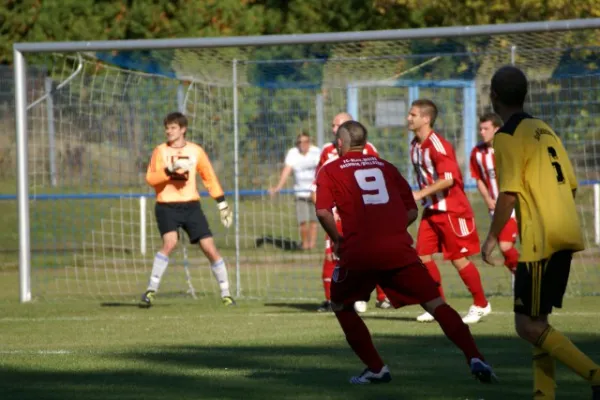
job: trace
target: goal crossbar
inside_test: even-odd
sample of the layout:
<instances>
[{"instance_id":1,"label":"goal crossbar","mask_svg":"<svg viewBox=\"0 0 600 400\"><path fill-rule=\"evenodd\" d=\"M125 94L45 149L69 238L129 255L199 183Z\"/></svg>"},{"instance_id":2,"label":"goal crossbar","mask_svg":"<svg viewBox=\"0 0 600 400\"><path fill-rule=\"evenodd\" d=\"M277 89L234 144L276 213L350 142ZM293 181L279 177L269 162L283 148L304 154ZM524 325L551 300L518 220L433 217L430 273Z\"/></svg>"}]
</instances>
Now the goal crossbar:
<instances>
[{"instance_id":1,"label":"goal crossbar","mask_svg":"<svg viewBox=\"0 0 600 400\"><path fill-rule=\"evenodd\" d=\"M13 48L17 52L63 52L121 50L135 50L183 48L210 48L248 46L265 46L336 43L360 41L373 41L460 37L467 37L481 35L490 35L528 33L534 32L587 29L600 27L600 18L591 18L553 21L479 25L472 26L403 29L397 30L380 30L374 31L276 35L200 38L163 39L88 41L43 42L15 43Z\"/></svg>"},{"instance_id":2,"label":"goal crossbar","mask_svg":"<svg viewBox=\"0 0 600 400\"><path fill-rule=\"evenodd\" d=\"M570 31L600 28L600 18L473 26L354 32L278 35L214 38L195 38L144 40L86 41L17 43L13 44L15 89L15 106L17 146L17 188L19 223L19 256L20 300L26 302L31 300L31 262L28 164L27 109L27 79L25 54L35 53L69 52L73 53L82 52L128 50L191 49L223 48L228 47L248 47L378 41L470 37L481 35L494 35L557 31ZM234 103L237 102L237 88L235 66L233 58L234 70L232 78ZM238 121L233 123L236 130Z\"/></svg>"}]
</instances>

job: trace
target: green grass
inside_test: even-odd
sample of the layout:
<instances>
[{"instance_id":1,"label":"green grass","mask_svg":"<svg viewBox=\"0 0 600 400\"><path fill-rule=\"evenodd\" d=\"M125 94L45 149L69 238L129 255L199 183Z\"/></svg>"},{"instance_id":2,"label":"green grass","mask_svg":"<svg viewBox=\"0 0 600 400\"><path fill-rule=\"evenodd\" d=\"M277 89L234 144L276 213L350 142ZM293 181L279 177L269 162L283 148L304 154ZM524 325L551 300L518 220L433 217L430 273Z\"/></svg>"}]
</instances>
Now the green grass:
<instances>
[{"instance_id":1,"label":"green grass","mask_svg":"<svg viewBox=\"0 0 600 400\"><path fill-rule=\"evenodd\" d=\"M391 384L368 387L350 387L346 379L362 370L362 365L347 346L335 317L314 312L316 303L240 301L238 307L225 309L211 296L198 301L179 297L169 298L159 297L154 308L147 310L138 309L133 302L84 302L18 304L14 301L0 302L0 391L2 400L57 399L119 400L126 399L261 399L282 398L305 399L417 399L421 400L470 399L531 399L530 346L515 337L509 298L492 298L495 313L471 328L481 350L493 365L501 381L496 386L486 386L472 380L462 355L442 334L437 324L417 324L413 319L420 312L417 307L394 310L376 310L372 304L364 318L372 333L376 345L394 375ZM594 359L600 360L598 342L600 298L567 299L564 309L552 317L554 326L571 336L576 343ZM577 376L560 365L558 371L558 399L589 399L589 387ZM461 313L469 306L467 300L450 300Z\"/></svg>"},{"instance_id":2,"label":"green grass","mask_svg":"<svg viewBox=\"0 0 600 400\"><path fill-rule=\"evenodd\" d=\"M145 286L154 253L160 246L160 239L155 225L152 200L148 202L147 224L148 248L145 256L139 252L139 205L137 199L31 201L32 288L34 296L52 300L68 297L104 296L108 299L138 296ZM322 230L315 250L303 254L286 252L268 246L258 249L254 249L254 238L267 234L298 239L293 200L288 196L281 196L274 200L262 198L243 198L240 204L240 238L239 271L236 271L236 259L234 230L221 227L213 200L203 199L203 206L219 248L229 265L231 278L235 288L239 280L242 296L252 297L317 299L321 297L320 272L322 261ZM16 202L5 200L0 222L5 229L0 230L0 276L15 283L18 263L18 242ZM600 273L595 245L589 244L590 250L577 255L573 266L569 288L569 295L599 294ZM480 269L486 292L490 294L508 294L510 290L509 275L503 267L490 267L483 264L478 255L472 258ZM188 250L194 286L207 293L213 293L215 286L202 254L194 245ZM178 291L185 285L181 250L177 250L171 257L171 266L163 288ZM451 266L438 257L446 291L451 296L468 296L464 286ZM479 196L472 194L471 199L475 210L481 241L487 231L489 218ZM593 238L592 211L587 207L582 207L582 224L588 239ZM590 204L591 189L585 188L580 193L580 204ZM417 223L410 231L415 237ZM15 293L16 288L11 287L9 293Z\"/></svg>"}]
</instances>

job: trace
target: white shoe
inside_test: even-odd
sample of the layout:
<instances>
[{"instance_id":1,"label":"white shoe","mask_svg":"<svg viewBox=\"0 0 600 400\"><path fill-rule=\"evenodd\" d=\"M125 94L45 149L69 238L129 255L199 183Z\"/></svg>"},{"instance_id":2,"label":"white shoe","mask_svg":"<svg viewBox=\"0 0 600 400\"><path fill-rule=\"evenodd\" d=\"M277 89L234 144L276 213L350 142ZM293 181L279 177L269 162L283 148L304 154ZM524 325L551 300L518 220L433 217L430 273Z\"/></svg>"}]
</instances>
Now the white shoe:
<instances>
[{"instance_id":1,"label":"white shoe","mask_svg":"<svg viewBox=\"0 0 600 400\"><path fill-rule=\"evenodd\" d=\"M470 359L470 366L472 374L474 375L476 379L483 383L497 383L498 379L490 366L481 360L477 358Z\"/></svg>"},{"instance_id":2,"label":"white shoe","mask_svg":"<svg viewBox=\"0 0 600 400\"><path fill-rule=\"evenodd\" d=\"M391 381L391 377L390 372L387 366L383 366L383 367L379 373L375 373L371 371L367 368L359 376L355 376L350 379L351 384L359 385L372 384L383 383L387 383Z\"/></svg>"},{"instance_id":3,"label":"white shoe","mask_svg":"<svg viewBox=\"0 0 600 400\"><path fill-rule=\"evenodd\" d=\"M427 312L424 313L416 318L417 321L420 322L432 322L435 320L434 316Z\"/></svg>"},{"instance_id":4,"label":"white shoe","mask_svg":"<svg viewBox=\"0 0 600 400\"><path fill-rule=\"evenodd\" d=\"M491 305L488 301L487 307L480 307L473 305L470 307L469 311L466 316L462 319L465 324L473 324L479 322L482 317L486 316L491 313L492 309L491 310Z\"/></svg>"},{"instance_id":5,"label":"white shoe","mask_svg":"<svg viewBox=\"0 0 600 400\"><path fill-rule=\"evenodd\" d=\"M389 309L393 307L390 301L387 298L380 302L381 301L377 301L376 303L376 307L382 309Z\"/></svg>"},{"instance_id":6,"label":"white shoe","mask_svg":"<svg viewBox=\"0 0 600 400\"><path fill-rule=\"evenodd\" d=\"M356 301L354 304L354 308L357 313L362 313L366 312L367 308L367 302L363 301Z\"/></svg>"}]
</instances>

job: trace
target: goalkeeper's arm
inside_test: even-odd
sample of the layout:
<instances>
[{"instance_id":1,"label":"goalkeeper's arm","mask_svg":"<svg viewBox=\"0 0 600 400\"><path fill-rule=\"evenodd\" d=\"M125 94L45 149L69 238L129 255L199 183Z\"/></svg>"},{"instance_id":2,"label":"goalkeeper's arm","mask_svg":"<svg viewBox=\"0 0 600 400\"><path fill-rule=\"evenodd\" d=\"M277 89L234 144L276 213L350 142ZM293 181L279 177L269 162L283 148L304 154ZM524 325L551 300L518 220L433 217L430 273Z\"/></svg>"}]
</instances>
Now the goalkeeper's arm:
<instances>
[{"instance_id":1,"label":"goalkeeper's arm","mask_svg":"<svg viewBox=\"0 0 600 400\"><path fill-rule=\"evenodd\" d=\"M203 149L199 147L198 149L196 161L196 169L201 178L203 184L209 192L210 196L214 199L219 203L221 202L220 200L224 201L224 193L217 177L215 173L211 163Z\"/></svg>"},{"instance_id":2,"label":"goalkeeper's arm","mask_svg":"<svg viewBox=\"0 0 600 400\"><path fill-rule=\"evenodd\" d=\"M218 207L222 224L226 227L230 227L233 221L233 214L225 198L224 193L215 173L211 163L203 149L199 148L197 153L196 166L197 171L201 178L211 197L216 200Z\"/></svg>"},{"instance_id":3,"label":"goalkeeper's arm","mask_svg":"<svg viewBox=\"0 0 600 400\"><path fill-rule=\"evenodd\" d=\"M171 179L169 171L167 167L165 166L161 156L158 146L153 152L147 169L146 180L149 185L154 187L165 183Z\"/></svg>"},{"instance_id":4,"label":"goalkeeper's arm","mask_svg":"<svg viewBox=\"0 0 600 400\"><path fill-rule=\"evenodd\" d=\"M165 166L158 147L153 153L147 170L146 180L148 184L154 187L164 184L170 180L187 180L187 176L176 172L178 170L187 170L187 165L184 160L178 160L172 165Z\"/></svg>"}]
</instances>

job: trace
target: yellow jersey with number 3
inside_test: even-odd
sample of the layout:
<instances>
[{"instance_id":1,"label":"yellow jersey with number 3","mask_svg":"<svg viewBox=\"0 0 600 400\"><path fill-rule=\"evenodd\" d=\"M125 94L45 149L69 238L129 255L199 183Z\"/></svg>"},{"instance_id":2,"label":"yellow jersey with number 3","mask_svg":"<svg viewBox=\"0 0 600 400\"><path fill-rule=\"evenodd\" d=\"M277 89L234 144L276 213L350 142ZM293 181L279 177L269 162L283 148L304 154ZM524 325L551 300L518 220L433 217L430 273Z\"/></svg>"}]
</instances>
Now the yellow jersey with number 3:
<instances>
[{"instance_id":1,"label":"yellow jersey with number 3","mask_svg":"<svg viewBox=\"0 0 600 400\"><path fill-rule=\"evenodd\" d=\"M546 123L525 113L517 113L510 117L495 135L493 144L496 160L496 168L499 191L514 193L517 197L516 210L520 233L521 247L520 261L538 261L547 258L554 253L563 250L579 251L584 249L584 245L579 218L574 199L573 192L578 186L572 165L560 139Z\"/></svg>"}]
</instances>

